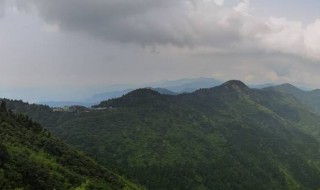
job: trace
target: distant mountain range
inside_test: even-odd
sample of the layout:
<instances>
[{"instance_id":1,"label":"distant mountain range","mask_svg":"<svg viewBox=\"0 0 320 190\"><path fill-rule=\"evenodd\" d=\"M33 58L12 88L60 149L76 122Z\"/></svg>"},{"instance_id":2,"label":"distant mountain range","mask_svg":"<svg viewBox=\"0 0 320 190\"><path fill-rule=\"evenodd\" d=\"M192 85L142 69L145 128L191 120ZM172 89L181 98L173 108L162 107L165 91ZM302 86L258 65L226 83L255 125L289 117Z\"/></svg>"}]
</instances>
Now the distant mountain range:
<instances>
[{"instance_id":1,"label":"distant mountain range","mask_svg":"<svg viewBox=\"0 0 320 190\"><path fill-rule=\"evenodd\" d=\"M43 102L39 102L39 104L47 105L51 107L62 107L69 106L78 105L82 106L89 107L95 104L93 103L82 101L72 102L74 101L45 101Z\"/></svg>"},{"instance_id":2,"label":"distant mountain range","mask_svg":"<svg viewBox=\"0 0 320 190\"><path fill-rule=\"evenodd\" d=\"M151 88L158 92L162 94L174 95L184 93L190 93L202 88L209 88L217 86L222 84L222 82L213 78L203 78L205 77L200 78L183 79L168 81L160 82L149 84L145 86L139 86L135 88L147 87ZM123 90L108 91L103 93L97 94L91 97L84 100L75 102L73 101L54 101L38 102L41 104L47 105L51 107L62 107L66 106L79 105L89 107L97 104L105 100L121 97L122 96L133 90L133 88L128 85L128 87L122 86ZM250 85L250 87L259 89L265 87L274 86L274 84L263 84L261 85Z\"/></svg>"},{"instance_id":3,"label":"distant mountain range","mask_svg":"<svg viewBox=\"0 0 320 190\"><path fill-rule=\"evenodd\" d=\"M202 78L185 79L181 79L172 81L167 81L160 83L156 83L151 87L158 87L167 89L176 93L179 93L192 92L201 88L208 88L216 86L222 84L222 82L213 78L207 78L202 77Z\"/></svg>"},{"instance_id":4,"label":"distant mountain range","mask_svg":"<svg viewBox=\"0 0 320 190\"><path fill-rule=\"evenodd\" d=\"M160 93L167 94L175 94L188 92L192 92L198 89L203 88L207 88L219 85L223 83L213 78L194 78L192 79L183 79L168 81L161 82L149 84L145 86L139 86L142 87L149 87L154 89ZM129 84L128 87L129 88L121 87L126 89L110 91L98 94L84 100L75 102L73 101L52 101L40 102L40 104L47 105L51 107L59 107L75 105L79 105L89 107L96 104L100 103L102 101L114 98L117 98L133 90Z\"/></svg>"}]
</instances>

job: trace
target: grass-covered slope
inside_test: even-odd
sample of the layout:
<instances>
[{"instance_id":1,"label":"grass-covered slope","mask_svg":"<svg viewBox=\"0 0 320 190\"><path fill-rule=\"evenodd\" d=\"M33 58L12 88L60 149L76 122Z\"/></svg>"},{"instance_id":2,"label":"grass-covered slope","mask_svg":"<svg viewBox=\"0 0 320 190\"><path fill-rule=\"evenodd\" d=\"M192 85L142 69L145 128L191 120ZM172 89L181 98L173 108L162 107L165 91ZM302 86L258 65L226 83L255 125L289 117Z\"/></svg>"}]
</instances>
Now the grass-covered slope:
<instances>
[{"instance_id":1,"label":"grass-covered slope","mask_svg":"<svg viewBox=\"0 0 320 190\"><path fill-rule=\"evenodd\" d=\"M295 98L291 96L271 90L252 90L240 81L230 81L220 86L209 89L202 89L190 94L184 94L175 96L163 95L149 89L138 89L120 98L103 102L96 107L109 108L105 110L77 113L55 113L55 123L39 119L45 126L49 126L52 131L66 142L83 150L95 156L99 162L114 169L150 189L249 189L286 189L290 190L299 189L311 190L320 188L320 162L319 125L320 121L319 116L313 113ZM36 116L36 112L31 113Z\"/></svg>"},{"instance_id":2,"label":"grass-covered slope","mask_svg":"<svg viewBox=\"0 0 320 190\"><path fill-rule=\"evenodd\" d=\"M50 132L44 129L38 124L32 121L28 117L18 114L18 115L6 110L6 106L3 102L0 111L0 189L7 190L19 189L32 190L48 190L55 189L59 190L70 189L78 190L91 189L138 189L132 184L100 166L94 161L88 157L64 144L59 140L51 136Z\"/></svg>"}]
</instances>

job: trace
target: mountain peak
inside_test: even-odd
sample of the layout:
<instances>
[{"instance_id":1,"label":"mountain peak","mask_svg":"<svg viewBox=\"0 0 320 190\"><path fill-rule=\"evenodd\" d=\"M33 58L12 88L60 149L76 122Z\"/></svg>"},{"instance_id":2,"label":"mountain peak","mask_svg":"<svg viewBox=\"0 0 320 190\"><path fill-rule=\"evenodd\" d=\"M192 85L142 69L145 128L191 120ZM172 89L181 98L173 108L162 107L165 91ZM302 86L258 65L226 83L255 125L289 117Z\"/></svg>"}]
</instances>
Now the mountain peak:
<instances>
[{"instance_id":1,"label":"mountain peak","mask_svg":"<svg viewBox=\"0 0 320 190\"><path fill-rule=\"evenodd\" d=\"M130 97L142 97L157 96L161 94L153 89L147 88L140 88L142 89L137 89L132 91L125 95L125 96Z\"/></svg>"},{"instance_id":2,"label":"mountain peak","mask_svg":"<svg viewBox=\"0 0 320 190\"><path fill-rule=\"evenodd\" d=\"M285 84L282 84L275 86L267 88L268 89L275 89L282 92L286 92L291 94L294 93L302 93L306 91L302 90L299 88L293 85L288 83L283 83Z\"/></svg>"},{"instance_id":3,"label":"mountain peak","mask_svg":"<svg viewBox=\"0 0 320 190\"><path fill-rule=\"evenodd\" d=\"M221 85L221 86L229 89L240 90L249 89L249 87L241 81L239 80L232 80L228 81Z\"/></svg>"},{"instance_id":4,"label":"mountain peak","mask_svg":"<svg viewBox=\"0 0 320 190\"><path fill-rule=\"evenodd\" d=\"M123 97L108 100L106 101L101 102L99 105L95 106L96 108L99 107L115 107L113 108L120 107L128 107L139 106L149 104L153 104L156 100L161 99L161 94L158 92L154 90L146 88L140 88L142 89L137 89L132 91L127 94L122 96Z\"/></svg>"},{"instance_id":5,"label":"mountain peak","mask_svg":"<svg viewBox=\"0 0 320 190\"><path fill-rule=\"evenodd\" d=\"M277 86L281 87L292 88L299 89L297 87L289 83L284 83Z\"/></svg>"}]
</instances>

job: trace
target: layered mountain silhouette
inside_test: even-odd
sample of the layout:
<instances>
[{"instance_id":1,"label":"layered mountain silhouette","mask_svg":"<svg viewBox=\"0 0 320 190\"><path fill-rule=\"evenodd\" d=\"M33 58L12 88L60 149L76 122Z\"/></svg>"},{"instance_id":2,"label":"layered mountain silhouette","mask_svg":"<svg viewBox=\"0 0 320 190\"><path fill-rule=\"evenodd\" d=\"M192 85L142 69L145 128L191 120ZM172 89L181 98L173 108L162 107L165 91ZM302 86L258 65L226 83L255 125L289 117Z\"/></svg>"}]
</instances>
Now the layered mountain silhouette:
<instances>
[{"instance_id":1,"label":"layered mountain silhouette","mask_svg":"<svg viewBox=\"0 0 320 190\"><path fill-rule=\"evenodd\" d=\"M202 77L200 78L190 78L175 80L159 82L149 84L148 87L162 94L166 94L173 95L183 93L187 93L192 92L200 88L206 88L219 85L223 83L213 78L206 78ZM50 101L40 102L40 104L44 104L53 107L60 107L76 105L86 106L91 107L89 106L95 105L102 101L114 98L117 98L128 93L134 89L140 87L135 85L119 85L121 86L116 86L110 89L103 93L100 93L86 99L79 101Z\"/></svg>"},{"instance_id":2,"label":"layered mountain silhouette","mask_svg":"<svg viewBox=\"0 0 320 190\"><path fill-rule=\"evenodd\" d=\"M199 89L194 92L175 95L165 95L150 89L137 89L119 98L104 101L97 105L93 111L77 113L61 112L53 112L49 107L23 104L20 102L8 101L8 105L17 112L28 114L45 126L64 141L96 157L99 163L116 171L149 189L269 189L320 189L320 117L308 104L292 94L276 90L279 87L259 89L251 89L241 81L233 80L216 87Z\"/></svg>"}]
</instances>

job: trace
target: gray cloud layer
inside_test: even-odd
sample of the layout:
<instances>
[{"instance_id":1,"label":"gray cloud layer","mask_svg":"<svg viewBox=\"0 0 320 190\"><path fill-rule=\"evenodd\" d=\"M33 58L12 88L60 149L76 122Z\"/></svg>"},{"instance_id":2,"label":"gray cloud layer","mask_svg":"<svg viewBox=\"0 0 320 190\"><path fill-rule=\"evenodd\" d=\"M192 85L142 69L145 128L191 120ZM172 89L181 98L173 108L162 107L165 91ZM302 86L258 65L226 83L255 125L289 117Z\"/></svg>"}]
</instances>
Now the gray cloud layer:
<instances>
[{"instance_id":1,"label":"gray cloud layer","mask_svg":"<svg viewBox=\"0 0 320 190\"><path fill-rule=\"evenodd\" d=\"M170 0L96 0L30 0L26 2L22 0L16 0L22 4L33 6L48 23L57 25L62 30L81 32L110 41L124 43L132 43L144 46L157 46L170 45L178 47L201 48L211 49L214 51L250 51L258 49L269 52L272 51L298 55L320 60L320 47L317 45L320 40L319 29L320 31L320 20L305 26L300 21L291 21L284 18L278 18L260 19L250 14L251 9L249 0L241 0L239 4L232 8L221 7L223 1L200 0L196 1L190 0L178 0L174 1Z\"/></svg>"},{"instance_id":2,"label":"gray cloud layer","mask_svg":"<svg viewBox=\"0 0 320 190\"><path fill-rule=\"evenodd\" d=\"M214 45L219 46L226 45L228 41L233 42L240 40L239 32L236 30L240 27L242 21L238 19L238 15L227 15L228 13L220 10L219 6L215 2L203 1L194 2L185 0L178 0L174 1L170 0L137 0L133 1L129 0L93 0L89 1L85 0L54 0L30 0L27 4L35 6L46 21L53 24L58 24L62 30L69 30L83 32L112 41L126 43L135 43L141 45L166 45L183 46Z\"/></svg>"},{"instance_id":3,"label":"gray cloud layer","mask_svg":"<svg viewBox=\"0 0 320 190\"><path fill-rule=\"evenodd\" d=\"M254 15L249 0L239 0L230 6L224 6L224 0L40 0L0 0L0 15L5 11L4 6L6 1L8 17L0 21L0 37L1 67L8 71L0 76L0 86L35 87L42 87L55 88L49 95L53 96L53 91L61 93L61 98L66 90L85 88L80 95L93 86L100 88L105 84L125 83L129 82L138 83L149 82L165 79L173 79L185 77L212 76L224 80L235 78L251 83L270 82L301 82L317 87L320 79L318 75L320 69L317 65L320 59L320 20L308 24L283 18L260 18ZM76 95L72 93L69 97Z\"/></svg>"},{"instance_id":4,"label":"gray cloud layer","mask_svg":"<svg viewBox=\"0 0 320 190\"><path fill-rule=\"evenodd\" d=\"M0 16L1 18L4 14L5 6L5 0L0 0Z\"/></svg>"}]
</instances>

